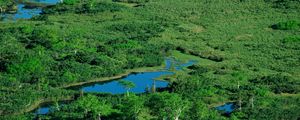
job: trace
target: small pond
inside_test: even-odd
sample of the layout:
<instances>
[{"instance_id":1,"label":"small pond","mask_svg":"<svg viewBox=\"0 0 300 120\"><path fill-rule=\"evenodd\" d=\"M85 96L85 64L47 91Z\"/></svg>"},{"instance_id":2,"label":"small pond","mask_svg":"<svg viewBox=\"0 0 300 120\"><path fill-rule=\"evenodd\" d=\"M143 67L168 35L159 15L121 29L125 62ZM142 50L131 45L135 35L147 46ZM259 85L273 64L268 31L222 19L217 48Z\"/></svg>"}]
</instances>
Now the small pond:
<instances>
[{"instance_id":1,"label":"small pond","mask_svg":"<svg viewBox=\"0 0 300 120\"><path fill-rule=\"evenodd\" d=\"M146 92L151 86L155 83L156 88L164 88L168 86L168 81L158 80L155 79L161 77L159 76L167 75L171 75L175 74L169 70L174 66L175 70L180 70L185 67L191 66L191 65L195 64L196 61L189 61L186 63L180 64L171 59L166 59L165 64L167 65L166 66L165 70L154 72L148 72L134 73L127 76L121 79L113 80L114 81L105 82L93 83L89 85L85 85L80 87L79 90L81 90L84 92L98 92L105 93L118 94L122 94L126 92L126 90L123 86L119 84L119 81L122 80L133 82L136 86L129 91L137 94Z\"/></svg>"},{"instance_id":2,"label":"small pond","mask_svg":"<svg viewBox=\"0 0 300 120\"><path fill-rule=\"evenodd\" d=\"M31 2L36 3L40 3L52 5L56 4L62 1L63 0L28 0Z\"/></svg>"},{"instance_id":3,"label":"small pond","mask_svg":"<svg viewBox=\"0 0 300 120\"><path fill-rule=\"evenodd\" d=\"M35 16L37 16L41 14L42 12L42 8L40 7L25 7L26 5L26 3L21 3L21 2L17 4L17 8L18 8L16 13L8 14L10 13L5 13L1 14L1 18L4 20L12 20L25 19L29 19ZM60 2L60 0L29 0L28 4L29 3L30 3L34 5L35 4L53 5L54 5Z\"/></svg>"},{"instance_id":4,"label":"small pond","mask_svg":"<svg viewBox=\"0 0 300 120\"><path fill-rule=\"evenodd\" d=\"M40 115L44 115L48 113L49 113L51 106L47 105L48 106L42 106L34 112L36 113L34 114Z\"/></svg>"},{"instance_id":5,"label":"small pond","mask_svg":"<svg viewBox=\"0 0 300 120\"><path fill-rule=\"evenodd\" d=\"M233 103L226 103L226 104L216 107L217 110L222 111L227 115L228 115L234 111L235 109L235 104Z\"/></svg>"},{"instance_id":6,"label":"small pond","mask_svg":"<svg viewBox=\"0 0 300 120\"><path fill-rule=\"evenodd\" d=\"M161 76L166 75L171 75L176 74L170 70L181 70L186 67L190 66L196 63L196 61L189 61L185 63L181 63L174 60L170 58L171 59L166 59L165 63L166 67L163 70L154 72L149 72L133 73L120 79L113 80L105 82L102 82L92 83L76 87L70 88L76 90L81 90L84 92L94 92L105 93L118 94L122 94L126 93L126 89L121 85L120 85L118 81L123 80L133 82L136 86L129 91L137 94L146 92L154 83L157 89L158 88L165 88L167 87L169 83L168 81L160 80L155 80ZM41 108L37 109L34 114L43 115L41 114L46 114L49 112L50 108L49 106L41 106Z\"/></svg>"},{"instance_id":7,"label":"small pond","mask_svg":"<svg viewBox=\"0 0 300 120\"><path fill-rule=\"evenodd\" d=\"M164 71L160 72L147 72L143 73L131 74L121 80L133 82L135 85L136 86L129 91L137 94L139 93L143 93L154 84L152 83L154 82L157 88L164 88L168 86L168 82L166 81L154 80L157 78L163 75L170 75L174 74L171 72ZM98 83L86 86L83 86L79 89L82 90L84 92L98 92L105 93L118 94L122 94L126 92L126 90L118 81L120 80L114 80L116 81Z\"/></svg>"}]
</instances>

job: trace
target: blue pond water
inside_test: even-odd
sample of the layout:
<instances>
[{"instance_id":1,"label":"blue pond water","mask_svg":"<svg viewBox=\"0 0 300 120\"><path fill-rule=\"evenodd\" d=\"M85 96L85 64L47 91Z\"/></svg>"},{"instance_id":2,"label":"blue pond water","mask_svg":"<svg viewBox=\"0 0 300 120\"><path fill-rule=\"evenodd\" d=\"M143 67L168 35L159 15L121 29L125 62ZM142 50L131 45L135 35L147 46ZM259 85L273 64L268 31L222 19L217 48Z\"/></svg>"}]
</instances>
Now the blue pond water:
<instances>
[{"instance_id":1,"label":"blue pond water","mask_svg":"<svg viewBox=\"0 0 300 120\"><path fill-rule=\"evenodd\" d=\"M21 4L21 3L17 5L18 10L17 11L16 13L12 14L1 14L1 17L3 17L5 21L6 20L10 20L25 19L29 19L33 17L41 14L42 12L42 8L38 7L30 9L28 8L24 8L25 6L25 4ZM59 0L29 0L36 3L39 3L51 5L57 4L57 3L61 1Z\"/></svg>"},{"instance_id":2,"label":"blue pond water","mask_svg":"<svg viewBox=\"0 0 300 120\"><path fill-rule=\"evenodd\" d=\"M164 88L168 86L169 82L160 80L154 80L157 78L163 75L172 75L175 73L170 71L173 66L176 70L181 70L185 67L191 66L192 65L196 63L196 61L189 61L186 63L179 63L172 59L166 59L165 63L166 67L164 70L155 72L146 72L131 74L121 79L111 80L113 81L94 83L90 84L81 86L80 87L76 87L77 90L81 90L84 92L98 92L105 93L118 94L122 94L126 93L126 89L121 85L119 83L120 80L130 81L134 83L136 87L132 88L129 92L138 93L143 93L155 83L156 88ZM42 107L36 110L35 114L40 115L46 114L50 112L50 108L51 107L47 106Z\"/></svg>"},{"instance_id":3,"label":"blue pond water","mask_svg":"<svg viewBox=\"0 0 300 120\"><path fill-rule=\"evenodd\" d=\"M60 0L30 0L30 1L39 3L48 4L56 4L62 1Z\"/></svg>"},{"instance_id":4,"label":"blue pond water","mask_svg":"<svg viewBox=\"0 0 300 120\"><path fill-rule=\"evenodd\" d=\"M221 106L216 107L217 110L222 111L223 111L227 114L229 114L233 112L235 108L235 107L234 103L227 103Z\"/></svg>"},{"instance_id":5,"label":"blue pond water","mask_svg":"<svg viewBox=\"0 0 300 120\"><path fill-rule=\"evenodd\" d=\"M162 72L147 72L143 73L131 74L121 80L133 82L134 83L136 87L132 88L130 91L130 92L137 93L143 93L149 88L152 86L154 79L159 77L163 75L171 75L175 73L164 71ZM126 92L126 90L123 86L119 84L119 80L115 80L117 81L114 81L106 83L98 83L88 86L81 88L82 91L87 92L99 92L117 94L122 94ZM156 87L161 88L167 87L168 86L168 82L166 81L162 81L156 80L155 83Z\"/></svg>"},{"instance_id":6,"label":"blue pond water","mask_svg":"<svg viewBox=\"0 0 300 120\"><path fill-rule=\"evenodd\" d=\"M40 107L40 108L36 110L35 114L41 115L45 115L45 114L49 113L50 109L50 107L48 106L44 106Z\"/></svg>"},{"instance_id":7,"label":"blue pond water","mask_svg":"<svg viewBox=\"0 0 300 120\"><path fill-rule=\"evenodd\" d=\"M165 64L167 65L166 66L165 70L161 71L153 72L144 72L140 73L132 74L129 75L124 78L117 80L109 82L105 82L95 83L91 85L85 86L83 86L79 89L82 90L84 92L98 92L116 94L122 94L126 92L126 90L123 86L119 84L119 81L122 80L133 82L135 85L135 87L130 90L130 92L137 93L144 93L148 89L155 83L156 88L164 88L168 86L168 82L167 81L155 80L157 78L163 75L170 75L175 74L172 72L168 70L170 70L172 66L176 69L174 70L180 70L185 67L193 65L197 61L190 61L186 63L182 64L174 64L174 60L170 59L166 59Z\"/></svg>"},{"instance_id":8,"label":"blue pond water","mask_svg":"<svg viewBox=\"0 0 300 120\"><path fill-rule=\"evenodd\" d=\"M17 13L13 14L5 14L1 16L3 16L5 20L10 20L25 19L29 19L33 17L34 16L39 15L42 11L42 9L41 8L25 9L24 6L26 5L22 4L19 4L17 5L18 9Z\"/></svg>"}]
</instances>

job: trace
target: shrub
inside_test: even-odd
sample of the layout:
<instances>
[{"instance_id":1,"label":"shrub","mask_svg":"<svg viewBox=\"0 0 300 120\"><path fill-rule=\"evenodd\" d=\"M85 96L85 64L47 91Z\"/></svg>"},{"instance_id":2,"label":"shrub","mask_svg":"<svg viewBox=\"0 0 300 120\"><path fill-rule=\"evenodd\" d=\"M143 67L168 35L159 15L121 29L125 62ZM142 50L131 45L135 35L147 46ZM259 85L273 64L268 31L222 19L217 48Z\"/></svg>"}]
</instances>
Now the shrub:
<instances>
[{"instance_id":1,"label":"shrub","mask_svg":"<svg viewBox=\"0 0 300 120\"><path fill-rule=\"evenodd\" d=\"M296 42L300 42L300 36L291 36L287 37L281 42L286 43L292 42L290 43Z\"/></svg>"},{"instance_id":2,"label":"shrub","mask_svg":"<svg viewBox=\"0 0 300 120\"><path fill-rule=\"evenodd\" d=\"M103 2L97 3L94 1L90 1L88 2L82 6L82 8L76 10L76 13L95 13L108 11L113 12L120 11L124 9L125 9L127 8L122 5L106 2Z\"/></svg>"},{"instance_id":3,"label":"shrub","mask_svg":"<svg viewBox=\"0 0 300 120\"><path fill-rule=\"evenodd\" d=\"M272 6L275 8L281 9L285 9L289 10L293 9L298 10L300 8L299 4L300 6L300 1L298 0L265 0L265 1L273 4Z\"/></svg>"},{"instance_id":4,"label":"shrub","mask_svg":"<svg viewBox=\"0 0 300 120\"><path fill-rule=\"evenodd\" d=\"M296 21L292 20L284 22L278 22L280 23L270 26L274 29L283 30L295 30L300 28L300 23Z\"/></svg>"},{"instance_id":5,"label":"shrub","mask_svg":"<svg viewBox=\"0 0 300 120\"><path fill-rule=\"evenodd\" d=\"M149 0L113 0L113 2L119 2L132 3L142 3L149 2Z\"/></svg>"},{"instance_id":6,"label":"shrub","mask_svg":"<svg viewBox=\"0 0 300 120\"><path fill-rule=\"evenodd\" d=\"M200 75L209 71L210 70L206 67L201 66L197 65L193 65L187 68L194 70L188 74L195 75Z\"/></svg>"},{"instance_id":7,"label":"shrub","mask_svg":"<svg viewBox=\"0 0 300 120\"><path fill-rule=\"evenodd\" d=\"M111 30L120 32L124 33L127 37L129 39L142 41L146 41L150 38L153 37L157 37L159 33L163 32L164 31L163 27L159 24L154 22L140 22L132 21L130 22L118 24L114 24L116 25L111 26Z\"/></svg>"},{"instance_id":8,"label":"shrub","mask_svg":"<svg viewBox=\"0 0 300 120\"><path fill-rule=\"evenodd\" d=\"M63 3L67 5L73 5L79 1L77 0L64 0Z\"/></svg>"}]
</instances>

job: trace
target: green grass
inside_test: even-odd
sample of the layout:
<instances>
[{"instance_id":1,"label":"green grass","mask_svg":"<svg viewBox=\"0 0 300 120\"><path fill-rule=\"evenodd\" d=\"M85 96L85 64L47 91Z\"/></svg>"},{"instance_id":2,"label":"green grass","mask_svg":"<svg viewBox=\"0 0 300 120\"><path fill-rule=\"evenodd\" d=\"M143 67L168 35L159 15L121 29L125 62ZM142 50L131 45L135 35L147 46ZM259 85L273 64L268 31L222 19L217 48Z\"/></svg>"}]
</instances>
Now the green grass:
<instances>
[{"instance_id":1,"label":"green grass","mask_svg":"<svg viewBox=\"0 0 300 120\"><path fill-rule=\"evenodd\" d=\"M180 51L176 51L176 50L172 52L171 55L176 59L183 62L191 61L189 60L197 61L197 64L202 65L210 65L215 64L215 62L210 60L201 58L196 56L191 55L182 53Z\"/></svg>"}]
</instances>

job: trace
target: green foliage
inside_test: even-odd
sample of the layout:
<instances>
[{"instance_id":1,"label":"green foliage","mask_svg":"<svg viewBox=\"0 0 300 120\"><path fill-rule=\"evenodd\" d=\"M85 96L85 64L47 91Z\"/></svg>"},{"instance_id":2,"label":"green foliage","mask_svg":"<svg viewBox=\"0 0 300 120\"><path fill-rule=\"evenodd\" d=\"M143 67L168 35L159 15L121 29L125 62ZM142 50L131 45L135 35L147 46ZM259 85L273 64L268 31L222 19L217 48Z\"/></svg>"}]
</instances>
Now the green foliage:
<instances>
[{"instance_id":1,"label":"green foliage","mask_svg":"<svg viewBox=\"0 0 300 120\"><path fill-rule=\"evenodd\" d=\"M118 82L127 89L130 89L136 86L135 85L134 83L129 81L122 80Z\"/></svg>"},{"instance_id":2,"label":"green foliage","mask_svg":"<svg viewBox=\"0 0 300 120\"><path fill-rule=\"evenodd\" d=\"M126 115L126 119L138 119L141 114L141 113L144 108L144 98L136 96L137 95L130 95L132 96L128 96L123 99L121 105L121 113L122 111L125 117Z\"/></svg>"},{"instance_id":3,"label":"green foliage","mask_svg":"<svg viewBox=\"0 0 300 120\"><path fill-rule=\"evenodd\" d=\"M208 109L206 105L203 101L198 100L194 100L196 101L193 101L190 109L187 114L189 114L184 118L186 119L201 120L199 119L204 120L214 119L214 120L218 119L222 119L223 118L219 116L218 112L212 109Z\"/></svg>"},{"instance_id":4,"label":"green foliage","mask_svg":"<svg viewBox=\"0 0 300 120\"><path fill-rule=\"evenodd\" d=\"M7 9L13 5L14 5L14 1L12 0L0 0L0 9L1 9L0 13L4 12L5 10L3 9Z\"/></svg>"},{"instance_id":5,"label":"green foliage","mask_svg":"<svg viewBox=\"0 0 300 120\"><path fill-rule=\"evenodd\" d=\"M77 80L79 78L76 76L77 75L68 71L67 71L62 75L62 79L66 81L71 83Z\"/></svg>"},{"instance_id":6,"label":"green foliage","mask_svg":"<svg viewBox=\"0 0 300 120\"><path fill-rule=\"evenodd\" d=\"M78 99L78 100L74 102L69 105L63 106L61 110L50 115L54 118L52 119L85 119L83 118L90 119L97 119L102 117L103 116L107 116L116 111L113 109L111 104L103 100L99 100L96 96L88 95Z\"/></svg>"},{"instance_id":7,"label":"green foliage","mask_svg":"<svg viewBox=\"0 0 300 120\"><path fill-rule=\"evenodd\" d=\"M79 2L79 0L63 0L63 3L67 5L73 5Z\"/></svg>"},{"instance_id":8,"label":"green foliage","mask_svg":"<svg viewBox=\"0 0 300 120\"><path fill-rule=\"evenodd\" d=\"M92 0L83 5L81 9L77 10L77 13L94 13L107 11L112 12L120 11L126 8L120 5L104 2L99 2L99 3L93 0Z\"/></svg>"},{"instance_id":9,"label":"green foliage","mask_svg":"<svg viewBox=\"0 0 300 120\"><path fill-rule=\"evenodd\" d=\"M183 114L184 114L186 110L190 107L190 105L189 101L183 99L180 95L174 93L170 93L164 92L162 93L157 93L152 95L149 99L149 103L147 103L147 106L152 106L150 107L152 110L153 114L154 114L160 117L158 118L167 119L172 119L176 120L178 118Z\"/></svg>"},{"instance_id":10,"label":"green foliage","mask_svg":"<svg viewBox=\"0 0 300 120\"><path fill-rule=\"evenodd\" d=\"M112 0L115 2L119 2L132 3L145 3L151 1L149 0Z\"/></svg>"},{"instance_id":11,"label":"green foliage","mask_svg":"<svg viewBox=\"0 0 300 120\"><path fill-rule=\"evenodd\" d=\"M10 115L2 117L1 115L22 112L33 105L38 101L45 100L61 99L74 94L72 90L65 90L60 88L71 83L84 82L97 78L113 76L123 73L129 69L158 66L163 63L164 57L173 55L169 51L174 51L185 56L184 60L195 59L200 61L196 64L167 78L171 83L168 88L162 89L174 93L142 94L138 96L128 95L124 99L122 95L111 95L85 96L75 100L58 111L54 109L52 114L45 115L45 119L96 119L99 115L105 119L174 119L178 118L190 120L205 119L226 119L213 108L224 103L242 100L242 111L235 112L227 119L298 119L299 87L299 28L299 0L225 0L210 1L188 0L117 0L113 2L109 0L84 0L80 1L66 0L67 3L43 8L43 15L39 18L32 20L18 20L14 22L1 22L0 29L0 119L25 119L33 117L32 115L16 116ZM273 25L276 21L283 21L273 26L274 30L267 29L268 25ZM254 109L251 108L249 98L254 98ZM9 6L5 0L0 6ZM181 114L177 113L182 110Z\"/></svg>"},{"instance_id":12,"label":"green foliage","mask_svg":"<svg viewBox=\"0 0 300 120\"><path fill-rule=\"evenodd\" d=\"M274 75L264 76L261 78L251 80L251 82L258 84L258 83L264 85L270 86L270 88L274 91L272 92L279 93L295 93L299 92L298 85L299 87L299 83L298 83L289 76L282 74L272 74Z\"/></svg>"},{"instance_id":13,"label":"green foliage","mask_svg":"<svg viewBox=\"0 0 300 120\"><path fill-rule=\"evenodd\" d=\"M188 68L194 71L190 72L191 75L200 75L209 71L209 69L205 67L196 65L193 65L189 67Z\"/></svg>"},{"instance_id":14,"label":"green foliage","mask_svg":"<svg viewBox=\"0 0 300 120\"><path fill-rule=\"evenodd\" d=\"M43 66L43 65L39 58L30 58L25 60L23 60L25 61L19 64L13 64L9 66L8 67L8 73L14 75L14 77L15 77L22 82L29 83L33 84L38 82L43 75L43 73L45 70L45 66Z\"/></svg>"},{"instance_id":15,"label":"green foliage","mask_svg":"<svg viewBox=\"0 0 300 120\"><path fill-rule=\"evenodd\" d=\"M0 119L3 120L30 120L34 119L34 117L30 115L16 115L12 116L0 116Z\"/></svg>"},{"instance_id":16,"label":"green foliage","mask_svg":"<svg viewBox=\"0 0 300 120\"><path fill-rule=\"evenodd\" d=\"M300 36L290 36L288 37L287 37L281 42L286 43L295 43L300 42Z\"/></svg>"},{"instance_id":17,"label":"green foliage","mask_svg":"<svg viewBox=\"0 0 300 120\"><path fill-rule=\"evenodd\" d=\"M288 119L295 120L299 118L299 113L296 111L299 111L300 107L295 104L299 103L299 96L289 96L291 97L285 96L287 97L276 97L270 98L272 97L257 98L257 102L256 103L258 107L254 109L247 107L244 110L244 112L238 112L234 113L234 116L237 116L237 118L242 119L246 118L253 119ZM264 104L268 104L269 105L264 105Z\"/></svg>"},{"instance_id":18,"label":"green foliage","mask_svg":"<svg viewBox=\"0 0 300 120\"><path fill-rule=\"evenodd\" d=\"M135 87L135 84L133 82L129 81L128 81L123 80L119 81L119 85L120 83L126 90L127 88L127 96L129 96L129 91L130 89Z\"/></svg>"},{"instance_id":19,"label":"green foliage","mask_svg":"<svg viewBox=\"0 0 300 120\"><path fill-rule=\"evenodd\" d=\"M266 0L264 1L271 2L273 5L273 7L283 9L291 10L296 9L296 10L299 9L300 1L298 0Z\"/></svg>"},{"instance_id":20,"label":"green foliage","mask_svg":"<svg viewBox=\"0 0 300 120\"><path fill-rule=\"evenodd\" d=\"M300 23L296 21L291 20L289 21L283 22L279 22L279 23L272 26L273 29L284 30L296 30L300 28Z\"/></svg>"},{"instance_id":21,"label":"green foliage","mask_svg":"<svg viewBox=\"0 0 300 120\"><path fill-rule=\"evenodd\" d=\"M121 32L126 35L128 39L143 41L147 41L147 40L152 37L156 37L160 34L159 33L164 31L163 27L159 24L158 23L145 21L146 22L134 21L136 22L131 21L130 22L122 23L113 25L111 28L112 30Z\"/></svg>"}]
</instances>

